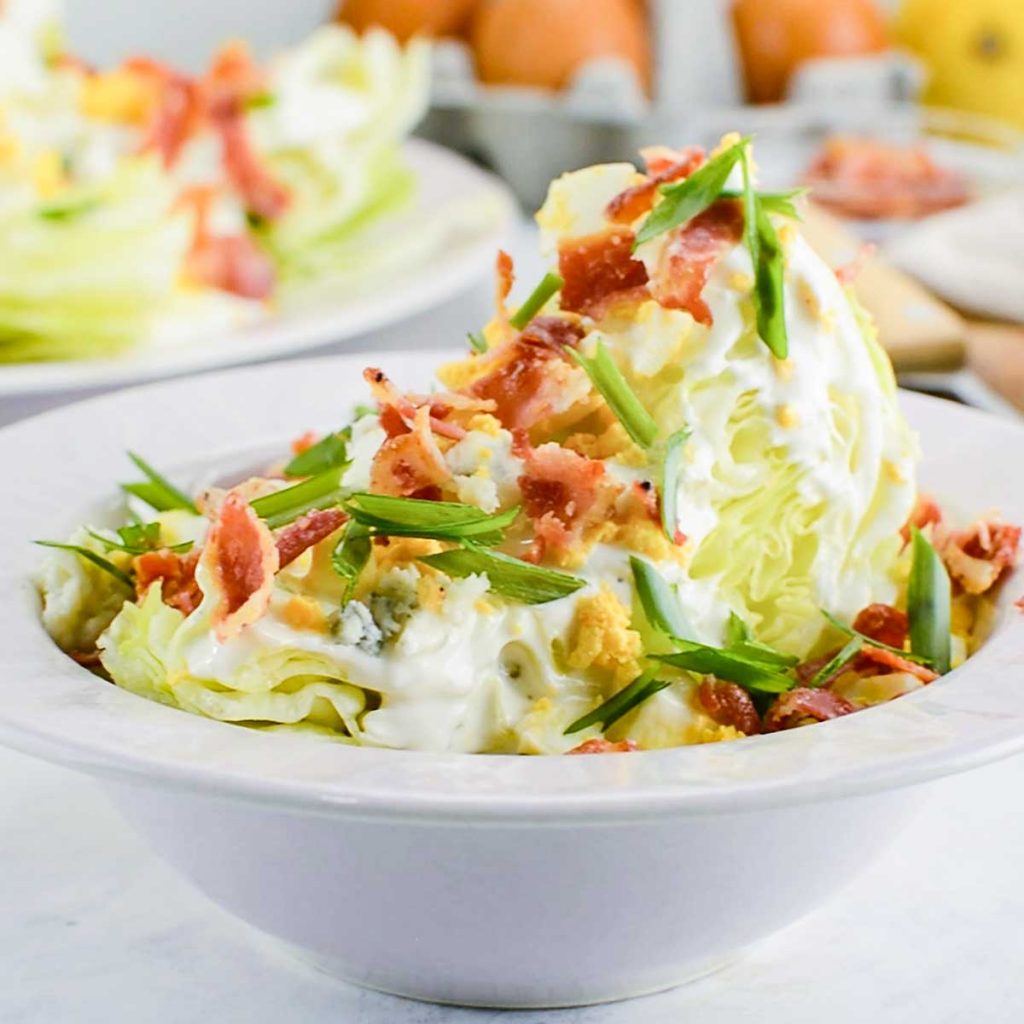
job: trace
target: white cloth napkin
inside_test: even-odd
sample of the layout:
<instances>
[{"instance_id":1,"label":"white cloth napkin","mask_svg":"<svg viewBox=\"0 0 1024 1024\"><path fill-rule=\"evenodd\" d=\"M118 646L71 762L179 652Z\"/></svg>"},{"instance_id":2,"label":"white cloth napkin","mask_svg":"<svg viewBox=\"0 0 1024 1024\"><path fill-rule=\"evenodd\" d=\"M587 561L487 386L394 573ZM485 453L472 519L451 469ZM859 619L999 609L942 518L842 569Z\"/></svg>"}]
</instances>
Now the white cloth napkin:
<instances>
[{"instance_id":1,"label":"white cloth napkin","mask_svg":"<svg viewBox=\"0 0 1024 1024\"><path fill-rule=\"evenodd\" d=\"M934 216L887 243L885 253L889 260L916 277L945 300L963 311L990 319L1006 319L1024 323L1024 189L1003 193L952 211Z\"/></svg>"}]
</instances>

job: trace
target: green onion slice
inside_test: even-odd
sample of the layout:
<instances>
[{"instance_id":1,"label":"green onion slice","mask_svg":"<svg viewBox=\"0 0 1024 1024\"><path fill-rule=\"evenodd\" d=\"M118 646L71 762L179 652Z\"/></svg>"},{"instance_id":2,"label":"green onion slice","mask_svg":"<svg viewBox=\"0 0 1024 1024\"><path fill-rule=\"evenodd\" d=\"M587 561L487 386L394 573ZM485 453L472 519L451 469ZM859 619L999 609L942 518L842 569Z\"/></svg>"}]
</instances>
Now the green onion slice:
<instances>
[{"instance_id":1,"label":"green onion slice","mask_svg":"<svg viewBox=\"0 0 1024 1024\"><path fill-rule=\"evenodd\" d=\"M253 500L250 504L258 516L264 520L269 528L274 529L289 523L310 511L333 507L341 503L344 496L340 484L343 467L334 467L287 488L282 489Z\"/></svg>"},{"instance_id":2,"label":"green onion slice","mask_svg":"<svg viewBox=\"0 0 1024 1024\"><path fill-rule=\"evenodd\" d=\"M683 181L661 187L661 199L637 231L633 250L653 238L691 220L708 208L721 196L729 175L746 150L750 138L745 138L714 157Z\"/></svg>"},{"instance_id":3,"label":"green onion slice","mask_svg":"<svg viewBox=\"0 0 1024 1024\"><path fill-rule=\"evenodd\" d=\"M182 509L198 516L198 509L190 498L166 479L135 453L128 451L129 457L148 479L145 483L122 484L122 489L126 492L140 498L157 511L166 511L174 509Z\"/></svg>"},{"instance_id":4,"label":"green onion slice","mask_svg":"<svg viewBox=\"0 0 1024 1024\"><path fill-rule=\"evenodd\" d=\"M890 646L857 631L841 622L828 612L822 609L822 613L832 626L849 637L860 637L864 644L890 652L910 661L925 665L931 665L930 657L917 653Z\"/></svg>"},{"instance_id":5,"label":"green onion slice","mask_svg":"<svg viewBox=\"0 0 1024 1024\"><path fill-rule=\"evenodd\" d=\"M657 434L657 424L632 390L611 357L604 343L598 340L594 356L588 357L574 349L566 348L567 353L585 370L593 385L602 396L632 439L643 448L649 448L653 443Z\"/></svg>"},{"instance_id":6,"label":"green onion slice","mask_svg":"<svg viewBox=\"0 0 1024 1024\"><path fill-rule=\"evenodd\" d=\"M36 544L45 547L72 552L108 574L128 588L134 590L134 585L132 579L128 574L100 555L88 548L78 545L45 540L36 540Z\"/></svg>"},{"instance_id":7,"label":"green onion slice","mask_svg":"<svg viewBox=\"0 0 1024 1024\"><path fill-rule=\"evenodd\" d=\"M420 561L453 577L464 577L474 574L486 574L494 592L526 604L542 604L567 596L585 586L585 581L572 575L534 565L495 551L487 550L469 542L465 547L422 557Z\"/></svg>"},{"instance_id":8,"label":"green onion slice","mask_svg":"<svg viewBox=\"0 0 1024 1024\"><path fill-rule=\"evenodd\" d=\"M369 530L361 523L350 521L343 535L335 547L331 557L332 567L337 574L347 581L345 601L355 586L362 571L369 560L372 542Z\"/></svg>"},{"instance_id":9,"label":"green onion slice","mask_svg":"<svg viewBox=\"0 0 1024 1024\"><path fill-rule=\"evenodd\" d=\"M811 190L807 188L796 188L781 192L756 192L755 197L758 204L763 210L797 220L801 219L795 201L806 196ZM731 190L727 189L722 192L721 198L745 200L746 196L745 191Z\"/></svg>"},{"instance_id":10,"label":"green onion slice","mask_svg":"<svg viewBox=\"0 0 1024 1024\"><path fill-rule=\"evenodd\" d=\"M479 543L494 543L500 541L503 533L514 521L519 513L518 507L494 514L487 513L474 506L456 502L436 501L359 492L350 495L345 505L346 511L357 521L383 534L457 540L470 537Z\"/></svg>"},{"instance_id":11,"label":"green onion slice","mask_svg":"<svg viewBox=\"0 0 1024 1024\"><path fill-rule=\"evenodd\" d=\"M559 275L549 272L545 276L516 312L509 320L511 326L518 330L523 330L554 294L562 288L564 281Z\"/></svg>"},{"instance_id":12,"label":"green onion slice","mask_svg":"<svg viewBox=\"0 0 1024 1024\"><path fill-rule=\"evenodd\" d=\"M649 670L591 712L575 721L565 729L564 735L571 735L598 723L604 732L615 722L659 691L671 685L670 680L660 680L654 677L656 670Z\"/></svg>"},{"instance_id":13,"label":"green onion slice","mask_svg":"<svg viewBox=\"0 0 1024 1024\"><path fill-rule=\"evenodd\" d=\"M329 434L293 458L284 469L285 475L291 477L307 477L340 467L344 470L349 464L347 457L347 444L351 432L347 429Z\"/></svg>"},{"instance_id":14,"label":"green onion slice","mask_svg":"<svg viewBox=\"0 0 1024 1024\"><path fill-rule=\"evenodd\" d=\"M916 527L912 529L912 562L907 595L910 646L913 653L926 661L940 674L948 673L951 663L951 641L950 630L951 608L951 588L948 574L941 558L923 534Z\"/></svg>"},{"instance_id":15,"label":"green onion slice","mask_svg":"<svg viewBox=\"0 0 1024 1024\"><path fill-rule=\"evenodd\" d=\"M738 645L750 639L750 632L749 628L743 619L733 611L731 609L725 629L726 645L731 648Z\"/></svg>"},{"instance_id":16,"label":"green onion slice","mask_svg":"<svg viewBox=\"0 0 1024 1024\"><path fill-rule=\"evenodd\" d=\"M99 207L101 202L96 196L90 196L52 202L39 207L36 212L39 217L45 220L56 222L64 222L72 220Z\"/></svg>"},{"instance_id":17,"label":"green onion slice","mask_svg":"<svg viewBox=\"0 0 1024 1024\"><path fill-rule=\"evenodd\" d=\"M129 524L116 530L119 540L115 541L91 529L86 530L92 537L104 545L107 551L117 550L134 556L157 550L167 550L177 553L188 552L194 545L190 540L173 545L165 545L161 543L161 525L157 522Z\"/></svg>"},{"instance_id":18,"label":"green onion slice","mask_svg":"<svg viewBox=\"0 0 1024 1024\"><path fill-rule=\"evenodd\" d=\"M472 349L476 352L481 354L488 351L488 346L486 340L481 332L467 332L467 338Z\"/></svg>"},{"instance_id":19,"label":"green onion slice","mask_svg":"<svg viewBox=\"0 0 1024 1024\"><path fill-rule=\"evenodd\" d=\"M699 674L712 675L720 679L737 683L747 689L765 693L783 693L795 686L795 680L779 671L772 666L739 654L690 641L685 641L678 652L662 655L654 655L655 659L671 666Z\"/></svg>"},{"instance_id":20,"label":"green onion slice","mask_svg":"<svg viewBox=\"0 0 1024 1024\"><path fill-rule=\"evenodd\" d=\"M858 634L850 638L840 651L813 676L808 685L815 688L823 686L847 665L863 649L864 641L862 636Z\"/></svg>"},{"instance_id":21,"label":"green onion slice","mask_svg":"<svg viewBox=\"0 0 1024 1024\"><path fill-rule=\"evenodd\" d=\"M631 554L630 563L637 594L645 615L651 626L671 638L685 640L692 636L692 630L685 617L675 589L664 578L648 561Z\"/></svg>"},{"instance_id":22,"label":"green onion slice","mask_svg":"<svg viewBox=\"0 0 1024 1024\"><path fill-rule=\"evenodd\" d=\"M690 430L683 428L672 434L666 442L661 465L660 482L661 513L662 527L665 535L671 543L675 544L678 531L678 491L682 469L684 448L690 436Z\"/></svg>"}]
</instances>

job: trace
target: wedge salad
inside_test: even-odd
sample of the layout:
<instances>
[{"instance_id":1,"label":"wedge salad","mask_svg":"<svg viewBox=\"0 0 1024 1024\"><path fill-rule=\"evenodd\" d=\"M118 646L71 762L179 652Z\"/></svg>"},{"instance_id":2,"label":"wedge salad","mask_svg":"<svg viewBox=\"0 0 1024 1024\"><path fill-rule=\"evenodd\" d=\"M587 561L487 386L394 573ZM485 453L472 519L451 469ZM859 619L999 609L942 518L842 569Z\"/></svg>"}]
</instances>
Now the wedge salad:
<instances>
[{"instance_id":1,"label":"wedge salad","mask_svg":"<svg viewBox=\"0 0 1024 1024\"><path fill-rule=\"evenodd\" d=\"M542 754L636 750L735 739L842 716L930 685L973 651L993 589L1016 562L1020 529L990 517L956 530L915 486L917 444L901 414L891 367L853 293L799 235L797 197L757 191L748 140L729 136L710 156L698 149L644 151L645 171L623 164L590 167L555 180L537 219L552 270L519 305L509 304L514 266L503 252L497 260L497 312L461 357L438 368L439 384L406 392L375 366L365 371L369 403L346 424L296 438L290 455L255 476L185 489L133 454L140 478L128 485L121 521L82 528L56 547L40 570L44 624L64 650L131 692L202 715L264 729L300 729L349 743L418 750Z\"/></svg>"},{"instance_id":2,"label":"wedge salad","mask_svg":"<svg viewBox=\"0 0 1024 1024\"><path fill-rule=\"evenodd\" d=\"M261 67L241 43L226 44L204 73L194 77L142 56L105 70L90 69L64 49L57 8L44 0L8 0L0 6L0 362L105 357L139 344L167 345L250 323L310 282L357 283L416 254L415 246L377 228L410 201L416 185L400 145L424 111L428 90L427 56L420 42L403 47L380 30L358 37L341 26L323 27L302 44Z\"/></svg>"}]
</instances>

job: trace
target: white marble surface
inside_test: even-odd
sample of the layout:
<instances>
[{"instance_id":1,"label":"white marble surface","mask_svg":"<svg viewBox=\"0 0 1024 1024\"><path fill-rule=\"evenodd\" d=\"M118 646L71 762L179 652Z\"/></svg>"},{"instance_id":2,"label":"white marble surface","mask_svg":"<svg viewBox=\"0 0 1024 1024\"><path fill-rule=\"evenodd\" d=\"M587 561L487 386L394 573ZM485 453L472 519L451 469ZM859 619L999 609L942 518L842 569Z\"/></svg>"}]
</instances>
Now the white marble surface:
<instances>
[{"instance_id":1,"label":"white marble surface","mask_svg":"<svg viewBox=\"0 0 1024 1024\"><path fill-rule=\"evenodd\" d=\"M1024 837L1024 757L933 785L921 814L892 848L834 902L765 943L733 967L689 986L642 1000L573 1011L500 1013L428 1006L354 989L308 968L207 902L156 859L111 809L90 779L0 750L0 1021L9 1024L181 1024L210 1020L222 1024L338 1024L712 1024L958 1024L963 1021L1008 1024L1024 1019L1024 873L1020 868ZM609 921L629 911L610 904Z\"/></svg>"}]
</instances>

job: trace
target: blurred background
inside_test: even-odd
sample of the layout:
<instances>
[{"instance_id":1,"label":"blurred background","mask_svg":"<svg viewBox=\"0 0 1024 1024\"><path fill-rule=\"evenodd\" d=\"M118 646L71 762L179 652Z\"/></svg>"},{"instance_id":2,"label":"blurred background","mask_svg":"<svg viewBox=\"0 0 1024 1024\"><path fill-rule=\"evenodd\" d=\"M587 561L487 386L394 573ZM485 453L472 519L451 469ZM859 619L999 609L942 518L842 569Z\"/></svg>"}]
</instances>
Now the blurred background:
<instances>
[{"instance_id":1,"label":"blurred background","mask_svg":"<svg viewBox=\"0 0 1024 1024\"><path fill-rule=\"evenodd\" d=\"M108 63L141 50L193 70L202 66L224 37L244 36L261 55L300 39L324 20L338 19L360 30L380 24L403 40L418 34L433 39L431 103L417 133L468 155L509 182L527 214L541 203L548 181L563 171L594 162L634 158L638 148L653 143L713 145L725 131L756 132L762 183L769 189L813 185L815 202L806 219L816 243L836 266L861 258L860 288L898 368L910 383L997 406L1001 398L1024 406L1024 187L1024 7L1019 0L504 0L294 0L253 4L236 0L183 0L162 6L122 0L67 0L68 33L73 50L88 61ZM879 247L872 257L859 252L864 241Z\"/></svg>"}]
</instances>

